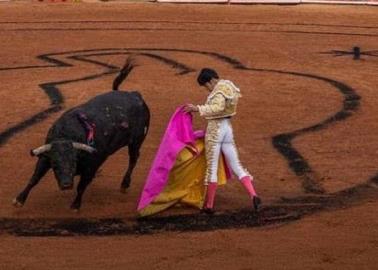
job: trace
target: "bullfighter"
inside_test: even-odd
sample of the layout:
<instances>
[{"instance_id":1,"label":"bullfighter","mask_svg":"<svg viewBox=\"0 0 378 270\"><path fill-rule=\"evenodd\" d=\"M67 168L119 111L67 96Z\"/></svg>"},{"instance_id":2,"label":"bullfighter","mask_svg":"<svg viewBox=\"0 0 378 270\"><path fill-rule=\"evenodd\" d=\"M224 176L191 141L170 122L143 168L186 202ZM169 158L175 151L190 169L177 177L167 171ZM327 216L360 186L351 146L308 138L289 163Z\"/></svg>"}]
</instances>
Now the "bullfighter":
<instances>
[{"instance_id":1,"label":"bullfighter","mask_svg":"<svg viewBox=\"0 0 378 270\"><path fill-rule=\"evenodd\" d=\"M198 105L188 104L184 107L186 112L199 112L200 116L204 117L207 121L207 126L205 138L206 164L207 169L204 182L207 187L206 195L204 205L202 211L208 214L214 213L214 203L217 186L217 175L220 153L222 152L226 159L227 163L247 191L252 201L253 207L256 212L261 204L261 200L257 195L253 183L253 178L249 172L243 167L239 159L238 152L235 144L231 120L236 114L236 110L239 98L241 97L240 89L228 80L220 79L216 71L209 68L205 68L200 71L197 80L198 84L206 88L210 93L204 105Z\"/></svg>"}]
</instances>

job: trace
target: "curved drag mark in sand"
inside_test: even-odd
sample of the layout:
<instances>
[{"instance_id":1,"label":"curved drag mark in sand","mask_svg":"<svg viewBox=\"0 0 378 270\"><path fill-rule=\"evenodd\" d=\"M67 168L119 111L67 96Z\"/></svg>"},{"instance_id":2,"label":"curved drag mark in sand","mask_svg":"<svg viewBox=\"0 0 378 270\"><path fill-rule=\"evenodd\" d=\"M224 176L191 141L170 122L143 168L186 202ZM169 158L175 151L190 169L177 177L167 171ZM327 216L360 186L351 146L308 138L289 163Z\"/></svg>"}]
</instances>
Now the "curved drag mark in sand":
<instances>
[{"instance_id":1,"label":"curved drag mark in sand","mask_svg":"<svg viewBox=\"0 0 378 270\"><path fill-rule=\"evenodd\" d=\"M132 53L152 58L161 62L179 71L177 75L184 75L195 70L183 64L176 61L156 54L148 53L136 53L134 52L147 51L166 51L194 53L198 53L214 57L218 59L226 62L236 67L244 68L244 66L238 61L227 56L211 52L204 52L192 50L166 49L136 48L105 48L103 49L96 49L69 51L45 54L37 56L37 59L50 63L52 65L43 65L11 67L0 68L0 71L17 70L35 68L58 68L71 67L74 65L62 60L56 58L60 56L66 56L67 59L73 59L77 61L85 62L101 66L107 68L105 72L75 79L52 82L43 83L39 85L49 97L51 103L50 107L9 128L4 131L0 132L0 147L15 134L24 130L29 127L46 119L50 114L58 112L63 109L64 98L59 89L58 86L76 82L95 79L118 72L119 68L99 61L87 59L84 57L107 55L128 54ZM84 53L92 53L94 54L82 55ZM70 54L76 54L69 57Z\"/></svg>"},{"instance_id":2,"label":"curved drag mark in sand","mask_svg":"<svg viewBox=\"0 0 378 270\"><path fill-rule=\"evenodd\" d=\"M360 100L361 98L354 89L347 85L338 81L321 76L295 72L285 72L277 70L261 69L257 69L249 68L248 70L269 72L283 74L288 74L316 79L326 82L337 89L344 97L343 105L340 111L337 112L333 115L319 123L311 126L287 133L279 134L273 137L272 141L275 148L287 159L289 167L291 168L293 172L302 179L302 185L306 193L325 193L324 189L320 186L319 182L315 177L314 173L310 166L304 158L292 145L292 140L299 136L309 132L314 132L326 128L330 125L339 121L341 121L353 115L353 113L357 111L360 105Z\"/></svg>"},{"instance_id":3,"label":"curved drag mark in sand","mask_svg":"<svg viewBox=\"0 0 378 270\"><path fill-rule=\"evenodd\" d=\"M89 63L105 67L109 70L98 74L90 75L75 79L50 82L40 84L39 86L46 94L50 98L51 105L46 109L33 115L27 119L9 128L4 131L0 132L0 147L9 139L14 135L24 130L29 127L42 121L49 117L50 114L63 110L64 98L59 89L58 86L77 82L96 79L111 74L117 73L119 69L118 67L109 65L101 62L85 58L86 55L73 55L66 58L88 63ZM57 59L56 56L65 55L75 53L82 53L115 50L120 50L118 49L100 49L98 50L95 49L89 50L71 51L59 53L45 54L37 56L38 59L51 63L51 65L29 66L14 67L4 68L0 68L0 71L11 70L15 70L35 68L52 68L72 67L73 65L64 61ZM171 59L150 53L133 53L135 54L151 58L163 63L179 71L178 75L183 75L195 70L192 69L183 64ZM102 55L131 54L131 52L120 52L116 53L100 53L92 54L97 56ZM92 56L91 54L86 56Z\"/></svg>"},{"instance_id":4,"label":"curved drag mark in sand","mask_svg":"<svg viewBox=\"0 0 378 270\"><path fill-rule=\"evenodd\" d=\"M103 235L153 233L164 231L195 231L262 226L278 223L285 223L322 210L343 208L369 198L375 198L378 194L378 174L365 183L325 196L300 196L288 199L282 199L274 205L264 207L258 215L246 210L221 213L212 217L203 216L198 214L150 218L142 220L129 222L121 219L51 219L0 219L0 231L25 236L40 235ZM236 69L243 70L247 72L266 72L299 76L323 81L336 88L344 97L342 109L320 123L291 132L277 135L272 138L273 145L287 160L291 169L302 179L303 186L306 192L320 193L325 192L313 176L313 172L310 166L304 158L292 145L292 140L297 136L327 128L332 124L350 117L360 106L360 98L354 89L343 83L321 76L311 74L269 69L260 69L247 67L238 60L220 53L192 50L145 48L111 48L73 51L40 55L38 58L53 64L48 67L69 67L73 65L56 58L58 56L64 56L68 59L97 65L106 68L105 72L75 79L39 84L50 98L52 107L5 131L0 134L0 145L5 143L6 139L28 127L47 118L49 114L61 110L64 99L58 88L59 85L98 78L118 71L118 67L96 60L87 57L96 56L127 54L137 54L155 59L177 70L177 75L183 75L195 70L174 60L150 52L173 52L199 54L209 56L225 63Z\"/></svg>"},{"instance_id":5,"label":"curved drag mark in sand","mask_svg":"<svg viewBox=\"0 0 378 270\"><path fill-rule=\"evenodd\" d=\"M195 21L186 21L178 20L174 21L164 20L105 20L101 21L93 20L78 20L76 21L29 21L0 22L0 25L4 25L6 27L9 25L28 25L32 24L41 25L47 25L52 24L52 27L37 27L7 28L0 29L0 32L19 32L42 31L175 31L190 32L194 30L196 31L209 32L244 32L255 33L285 33L313 35L331 35L354 36L378 37L376 33L345 32L313 31L310 27L318 27L345 29L359 29L374 30L378 28L377 26L347 25L318 24L312 23L288 23L266 22L239 22ZM310 28L307 30L285 30L275 30L269 29L265 30L259 29L223 29L218 27L220 26L235 26L240 27L259 26L257 27L265 26L269 27L274 26L297 27ZM145 24L153 24L153 26L140 27L124 26L111 27L97 26L95 24L134 24L132 23ZM218 29L207 29L203 28L199 29L189 29L186 27L182 28L176 26L179 24L208 26L216 26ZM66 27L66 25L74 25L76 24L91 24L91 27L74 27L72 26ZM174 27L165 27L168 25L174 25ZM162 24L158 28L156 24ZM54 25L60 25L58 27Z\"/></svg>"},{"instance_id":6,"label":"curved drag mark in sand","mask_svg":"<svg viewBox=\"0 0 378 270\"><path fill-rule=\"evenodd\" d=\"M12 21L0 22L0 24L8 25L11 24L74 24L83 24L81 23L90 24L117 23L159 23L182 24L197 24L230 25L268 25L291 26L315 26L343 28L350 28L373 29L378 29L378 26L354 25L327 24L305 23L288 23L266 22L245 22L229 21L225 22L215 21L190 21L168 20L78 20L74 21L64 20L58 21Z\"/></svg>"},{"instance_id":7,"label":"curved drag mark in sand","mask_svg":"<svg viewBox=\"0 0 378 270\"><path fill-rule=\"evenodd\" d=\"M356 52L353 50L349 51L341 50L330 50L332 51L322 52L318 53L321 54L326 54L331 55L334 57L348 56L352 56L354 60L358 59L361 60L363 59L362 56L371 57L378 57L378 50L363 51L359 51L358 56L357 58L356 56Z\"/></svg>"},{"instance_id":8,"label":"curved drag mark in sand","mask_svg":"<svg viewBox=\"0 0 378 270\"><path fill-rule=\"evenodd\" d=\"M229 32L233 33L237 32L244 33L279 33L294 34L317 35L328 35L351 36L376 37L378 37L378 34L353 33L333 32L310 31L290 30L244 30L232 29L228 30L222 29L199 29L177 28L161 28L153 27L149 28L135 27L125 27L103 28L97 28L92 28L29 28L7 29L0 29L0 32L34 32L38 31L43 32L57 31L62 32L66 31L70 32L77 31L81 32L84 31L139 31L137 32L146 31L170 31L191 32L195 31L200 32L222 32L226 33Z\"/></svg>"},{"instance_id":9,"label":"curved drag mark in sand","mask_svg":"<svg viewBox=\"0 0 378 270\"><path fill-rule=\"evenodd\" d=\"M72 65L56 58L58 56L75 54L66 58L98 65L109 69L106 72L72 80L45 83L40 86L46 93L55 107L50 108L48 112L55 112L61 109L60 104L63 104L63 98L57 86L69 83L99 78L99 77L117 72L118 68L96 60L89 59L86 57L126 54L134 53L140 51L155 51L178 52L190 53L206 55L224 62L236 69L259 72L267 72L300 76L323 81L330 84L337 89L344 97L343 108L334 115L315 125L285 134L280 134L273 137L273 146L287 159L289 166L297 176L301 177L303 187L306 192L321 193L325 192L315 177L313 171L308 163L296 149L292 145L292 140L296 137L305 133L315 131L326 128L332 123L343 120L352 115L352 113L358 109L360 97L357 95L355 90L345 84L325 77L309 74L302 73L268 69L258 69L246 67L238 60L220 53L191 50L173 49L141 48L108 48L104 49L83 50L46 54L37 57L58 67L68 67ZM159 60L173 68L181 70L178 74L183 75L194 70L174 60L166 58L156 54L146 53L137 53L140 55L148 56ZM12 132L19 131L47 117L49 113L39 113L38 118L34 121L28 120L7 131L0 134L0 145L4 142L4 137L12 135ZM37 117L33 116L32 119Z\"/></svg>"},{"instance_id":10,"label":"curved drag mark in sand","mask_svg":"<svg viewBox=\"0 0 378 270\"><path fill-rule=\"evenodd\" d=\"M248 209L218 213L212 216L196 214L184 215L179 215L164 217L153 217L136 220L130 220L118 218L104 219L91 219L79 218L57 219L32 219L4 218L0 219L0 234L10 234L18 236L79 236L141 235L146 234L154 234L164 232L179 232L210 231L220 229L251 228L284 224L298 220L303 217L309 215L322 211L330 211L338 209L344 209L357 203L365 202L377 198L378 192L378 174L367 183L335 193L331 194L327 197L297 197L278 204L264 207L259 213L255 213Z\"/></svg>"}]
</instances>

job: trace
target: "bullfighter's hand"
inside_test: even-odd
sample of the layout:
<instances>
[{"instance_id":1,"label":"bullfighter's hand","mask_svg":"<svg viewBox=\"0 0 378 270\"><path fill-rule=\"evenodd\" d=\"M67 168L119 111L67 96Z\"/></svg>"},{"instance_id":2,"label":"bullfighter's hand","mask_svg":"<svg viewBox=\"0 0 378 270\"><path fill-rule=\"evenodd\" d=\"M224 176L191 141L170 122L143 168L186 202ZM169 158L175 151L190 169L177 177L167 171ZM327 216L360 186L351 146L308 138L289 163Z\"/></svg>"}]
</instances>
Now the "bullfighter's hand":
<instances>
[{"instance_id":1,"label":"bullfighter's hand","mask_svg":"<svg viewBox=\"0 0 378 270\"><path fill-rule=\"evenodd\" d=\"M198 110L197 106L196 106L192 104L188 104L184 106L184 111L188 113L193 112L198 112Z\"/></svg>"}]
</instances>

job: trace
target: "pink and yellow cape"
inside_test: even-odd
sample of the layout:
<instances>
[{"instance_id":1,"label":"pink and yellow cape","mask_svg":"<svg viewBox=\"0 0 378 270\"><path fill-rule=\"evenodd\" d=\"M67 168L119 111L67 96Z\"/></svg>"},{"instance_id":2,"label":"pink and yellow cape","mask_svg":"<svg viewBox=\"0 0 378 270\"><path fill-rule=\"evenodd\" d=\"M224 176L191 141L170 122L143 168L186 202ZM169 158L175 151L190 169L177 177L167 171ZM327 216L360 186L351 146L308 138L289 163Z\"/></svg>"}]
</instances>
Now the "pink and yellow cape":
<instances>
[{"instance_id":1,"label":"pink and yellow cape","mask_svg":"<svg viewBox=\"0 0 378 270\"><path fill-rule=\"evenodd\" d=\"M160 145L147 178L138 206L138 211L141 216L146 216L155 214L164 210L178 203L201 208L204 202L205 192L205 186L203 182L205 177L206 165L206 161L204 147L204 132L200 130L193 131L192 120L192 115L183 111L182 106L175 111L171 118ZM224 160L222 155L219 162L218 177L218 185L224 185L231 176L230 172Z\"/></svg>"}]
</instances>

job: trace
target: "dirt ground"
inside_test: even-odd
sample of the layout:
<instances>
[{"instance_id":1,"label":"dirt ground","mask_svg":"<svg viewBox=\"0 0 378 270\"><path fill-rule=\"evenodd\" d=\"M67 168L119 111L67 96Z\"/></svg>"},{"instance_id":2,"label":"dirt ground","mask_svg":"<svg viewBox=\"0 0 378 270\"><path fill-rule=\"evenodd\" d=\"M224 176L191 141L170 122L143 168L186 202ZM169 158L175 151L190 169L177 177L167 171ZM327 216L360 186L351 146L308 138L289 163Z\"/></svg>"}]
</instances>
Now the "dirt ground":
<instances>
[{"instance_id":1,"label":"dirt ground","mask_svg":"<svg viewBox=\"0 0 378 270\"><path fill-rule=\"evenodd\" d=\"M32 220L88 219L93 218L135 220L136 206L145 179L169 117L178 105L190 102L196 104L204 101L207 93L196 85L196 72L204 66L217 68L222 77L233 80L242 89L243 97L233 124L242 161L255 177L257 188L266 206L282 204L282 197L305 201L309 206L323 198L337 198L337 206L314 212L294 222L246 229L211 230L204 232L161 232L150 235L107 236L19 237L0 230L0 269L210 269L375 269L378 262L377 176L378 168L378 99L376 93L378 82L378 11L376 7L303 5L299 6L178 5L145 3L46 4L45 3L0 3L0 105L0 220ZM127 150L121 150L107 161L86 193L80 213L73 213L68 209L75 192L60 192L51 173L33 190L24 208L14 208L11 203L33 172L35 161L27 152L43 143L47 130L63 111L84 102L95 95L109 91L116 72L130 53L136 54L138 65L121 88L138 90L142 93L152 112L150 132L142 150L141 158L134 172L131 187L127 194L120 194L119 186L127 165ZM248 206L249 201L241 187L235 180L219 191L216 204L219 211L237 211ZM172 209L163 214L196 213L193 209ZM361 48L361 60L353 60L352 49L355 45ZM59 101L51 86L58 88L64 99ZM196 127L203 128L206 123L196 117Z\"/></svg>"}]
</instances>

